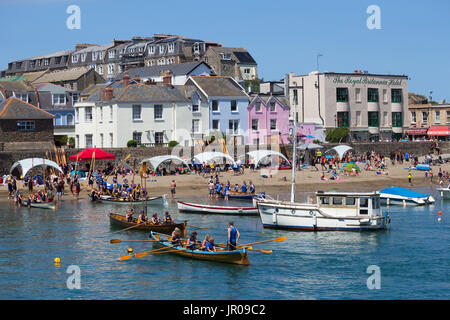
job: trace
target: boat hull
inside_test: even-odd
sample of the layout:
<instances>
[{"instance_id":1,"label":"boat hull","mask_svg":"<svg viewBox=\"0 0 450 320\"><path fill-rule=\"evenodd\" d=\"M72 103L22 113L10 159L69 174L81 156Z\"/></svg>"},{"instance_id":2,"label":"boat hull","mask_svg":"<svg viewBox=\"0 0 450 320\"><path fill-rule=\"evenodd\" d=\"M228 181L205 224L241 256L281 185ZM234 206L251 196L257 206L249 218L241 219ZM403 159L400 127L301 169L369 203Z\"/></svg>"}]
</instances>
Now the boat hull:
<instances>
[{"instance_id":1,"label":"boat hull","mask_svg":"<svg viewBox=\"0 0 450 320\"><path fill-rule=\"evenodd\" d=\"M381 202L384 205L397 205L410 206L414 206L427 205L435 202L434 197L430 196L426 198L398 198L393 196L380 194L380 198Z\"/></svg>"},{"instance_id":2,"label":"boat hull","mask_svg":"<svg viewBox=\"0 0 450 320\"><path fill-rule=\"evenodd\" d=\"M209 252L198 250L187 250L172 252L171 253L187 258L195 259L200 260L234 264L245 265L249 265L250 263L247 256L247 250L244 248L239 250L231 251L219 250L216 252ZM167 239L167 235L154 232L151 232L151 238L159 241L154 243L154 246L158 248L167 247L171 246L169 242L164 242L160 240ZM182 247L175 247L172 249L182 249Z\"/></svg>"},{"instance_id":3,"label":"boat hull","mask_svg":"<svg viewBox=\"0 0 450 320\"><path fill-rule=\"evenodd\" d=\"M110 223L113 225L126 228L136 226L129 230L152 231L170 234L177 227L184 233L186 232L186 228L187 222L185 221L181 223L163 224L158 225L150 224L138 224L134 221L132 222L128 222L125 216L113 213L109 213Z\"/></svg>"},{"instance_id":4,"label":"boat hull","mask_svg":"<svg viewBox=\"0 0 450 320\"><path fill-rule=\"evenodd\" d=\"M92 202L97 201L103 203L122 204L126 205L130 205L130 201L125 201L125 199L120 200L113 198L110 199L106 198L99 198L101 199L96 199ZM150 197L147 199L147 203L154 204L163 204L166 202L166 198L164 194L163 196L154 197ZM133 201L132 204L135 205L141 205L144 203L144 199L139 201Z\"/></svg>"},{"instance_id":5,"label":"boat hull","mask_svg":"<svg viewBox=\"0 0 450 320\"><path fill-rule=\"evenodd\" d=\"M446 188L437 188L437 192L438 190L440 194L443 199L448 199L446 200L450 199L450 189Z\"/></svg>"},{"instance_id":6,"label":"boat hull","mask_svg":"<svg viewBox=\"0 0 450 320\"><path fill-rule=\"evenodd\" d=\"M216 206L204 205L179 201L177 202L179 212L188 212L202 214L223 214L230 215L253 216L258 216L258 211L257 207L228 207Z\"/></svg>"},{"instance_id":7,"label":"boat hull","mask_svg":"<svg viewBox=\"0 0 450 320\"><path fill-rule=\"evenodd\" d=\"M266 193L255 194L257 193L243 193L237 192L239 193L229 192L228 194L228 198L230 199L247 200L251 200L255 197L264 198L265 194ZM223 197L225 196L221 193L220 196Z\"/></svg>"},{"instance_id":8,"label":"boat hull","mask_svg":"<svg viewBox=\"0 0 450 320\"><path fill-rule=\"evenodd\" d=\"M54 210L56 209L56 207L55 203L51 202L46 202L42 203L32 203L31 202L30 207L43 209Z\"/></svg>"},{"instance_id":9,"label":"boat hull","mask_svg":"<svg viewBox=\"0 0 450 320\"><path fill-rule=\"evenodd\" d=\"M385 217L380 216L376 217L338 216L332 216L326 215L315 205L291 203L271 202L260 201L257 204L261 220L263 227L268 228L285 229L311 231L354 231L377 230L386 228Z\"/></svg>"}]
</instances>

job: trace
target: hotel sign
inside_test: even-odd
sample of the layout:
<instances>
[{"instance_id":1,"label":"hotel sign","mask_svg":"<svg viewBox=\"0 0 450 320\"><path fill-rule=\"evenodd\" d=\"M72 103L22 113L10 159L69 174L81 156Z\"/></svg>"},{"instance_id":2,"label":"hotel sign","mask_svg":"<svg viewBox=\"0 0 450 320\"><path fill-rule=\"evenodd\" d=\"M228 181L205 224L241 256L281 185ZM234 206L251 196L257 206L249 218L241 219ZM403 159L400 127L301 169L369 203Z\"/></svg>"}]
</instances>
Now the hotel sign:
<instances>
[{"instance_id":1,"label":"hotel sign","mask_svg":"<svg viewBox=\"0 0 450 320\"><path fill-rule=\"evenodd\" d=\"M374 78L370 78L366 76L359 77L357 78L349 76L342 78L342 77L338 75L334 77L333 82L335 84L350 84L354 86L358 84L365 85L376 85L397 86L401 86L402 84L402 80L404 79L394 79L378 80Z\"/></svg>"}]
</instances>

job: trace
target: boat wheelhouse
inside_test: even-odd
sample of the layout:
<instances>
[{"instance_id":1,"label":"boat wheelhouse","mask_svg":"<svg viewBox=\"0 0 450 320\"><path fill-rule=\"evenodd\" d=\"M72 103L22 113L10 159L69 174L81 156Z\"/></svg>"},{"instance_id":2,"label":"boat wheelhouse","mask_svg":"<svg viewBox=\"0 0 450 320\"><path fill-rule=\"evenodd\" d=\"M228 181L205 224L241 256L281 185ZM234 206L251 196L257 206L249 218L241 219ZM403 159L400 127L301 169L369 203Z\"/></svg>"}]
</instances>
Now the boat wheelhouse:
<instances>
[{"instance_id":1,"label":"boat wheelhouse","mask_svg":"<svg viewBox=\"0 0 450 320\"><path fill-rule=\"evenodd\" d=\"M265 228L309 230L313 231L340 230L351 230L355 231L385 229L390 220L387 214L383 215L380 205L380 195L376 192L359 193L339 192L324 192L318 191L316 194L316 203L303 203L262 199L256 202L262 223Z\"/></svg>"}]
</instances>

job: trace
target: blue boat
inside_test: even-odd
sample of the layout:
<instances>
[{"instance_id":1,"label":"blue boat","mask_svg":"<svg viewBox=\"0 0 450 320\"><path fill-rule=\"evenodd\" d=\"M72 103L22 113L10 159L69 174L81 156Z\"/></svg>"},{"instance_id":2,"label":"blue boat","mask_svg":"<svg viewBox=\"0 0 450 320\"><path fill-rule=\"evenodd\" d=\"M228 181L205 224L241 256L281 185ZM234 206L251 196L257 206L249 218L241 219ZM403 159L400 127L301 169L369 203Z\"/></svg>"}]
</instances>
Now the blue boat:
<instances>
[{"instance_id":1,"label":"blue boat","mask_svg":"<svg viewBox=\"0 0 450 320\"><path fill-rule=\"evenodd\" d=\"M388 205L404 205L402 206L411 205L424 205L433 203L436 200L430 195L417 192L411 190L406 188L396 187L389 187L380 191L380 198L382 203Z\"/></svg>"}]
</instances>

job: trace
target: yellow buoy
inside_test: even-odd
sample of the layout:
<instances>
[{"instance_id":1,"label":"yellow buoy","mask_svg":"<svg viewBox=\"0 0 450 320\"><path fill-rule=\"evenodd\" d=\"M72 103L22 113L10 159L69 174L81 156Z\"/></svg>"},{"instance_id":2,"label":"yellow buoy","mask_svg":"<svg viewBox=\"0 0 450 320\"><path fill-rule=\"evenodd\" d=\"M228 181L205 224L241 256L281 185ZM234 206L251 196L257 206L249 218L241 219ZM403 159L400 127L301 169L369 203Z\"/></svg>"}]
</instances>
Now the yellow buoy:
<instances>
[{"instance_id":1,"label":"yellow buoy","mask_svg":"<svg viewBox=\"0 0 450 320\"><path fill-rule=\"evenodd\" d=\"M132 253L133 251L133 249L132 248L128 248L128 253Z\"/></svg>"},{"instance_id":2,"label":"yellow buoy","mask_svg":"<svg viewBox=\"0 0 450 320\"><path fill-rule=\"evenodd\" d=\"M56 257L54 260L55 265L56 264L60 264L60 260L61 262L60 258Z\"/></svg>"}]
</instances>

